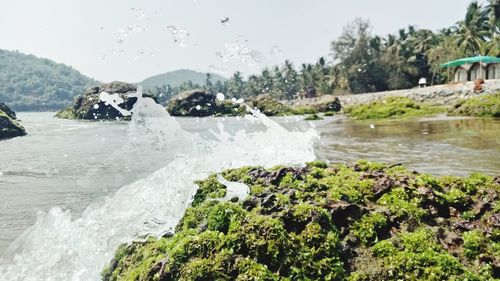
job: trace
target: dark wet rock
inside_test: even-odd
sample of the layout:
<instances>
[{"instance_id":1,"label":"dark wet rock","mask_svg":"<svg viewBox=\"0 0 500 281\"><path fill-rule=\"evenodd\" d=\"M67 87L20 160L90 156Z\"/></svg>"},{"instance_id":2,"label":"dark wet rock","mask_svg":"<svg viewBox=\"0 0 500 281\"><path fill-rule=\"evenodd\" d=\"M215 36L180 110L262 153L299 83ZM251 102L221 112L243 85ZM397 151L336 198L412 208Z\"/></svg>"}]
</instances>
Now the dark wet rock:
<instances>
[{"instance_id":1,"label":"dark wet rock","mask_svg":"<svg viewBox=\"0 0 500 281\"><path fill-rule=\"evenodd\" d=\"M5 139L13 138L19 136L23 136L27 134L23 126L21 126L17 119L14 111L13 111L3 103L0 103L0 140Z\"/></svg>"},{"instance_id":2,"label":"dark wet rock","mask_svg":"<svg viewBox=\"0 0 500 281\"><path fill-rule=\"evenodd\" d=\"M164 270L165 266L168 262L168 258L164 258L156 263L154 266L152 266L148 274L149 277L152 278L156 276L160 279L157 280L168 280L167 274L165 274Z\"/></svg>"},{"instance_id":3,"label":"dark wet rock","mask_svg":"<svg viewBox=\"0 0 500 281\"><path fill-rule=\"evenodd\" d=\"M354 204L344 201L340 201L336 202L331 202L323 207L329 211L332 218L332 222L338 227L347 226L351 219L352 220L359 219L365 211L363 208L356 204Z\"/></svg>"},{"instance_id":4,"label":"dark wet rock","mask_svg":"<svg viewBox=\"0 0 500 281\"><path fill-rule=\"evenodd\" d=\"M242 207L246 210L249 211L253 209L259 205L259 200L257 198L253 197L245 199L242 203Z\"/></svg>"},{"instance_id":5,"label":"dark wet rock","mask_svg":"<svg viewBox=\"0 0 500 281\"><path fill-rule=\"evenodd\" d=\"M497 184L498 185L500 185L500 176L495 176L493 180L493 182Z\"/></svg>"},{"instance_id":6,"label":"dark wet rock","mask_svg":"<svg viewBox=\"0 0 500 281\"><path fill-rule=\"evenodd\" d=\"M340 100L339 101L338 97L334 97L333 100L331 100L319 103L313 104L312 105L313 108L320 112L331 112L331 111L335 112L339 112L342 108L342 106Z\"/></svg>"},{"instance_id":7,"label":"dark wet rock","mask_svg":"<svg viewBox=\"0 0 500 281\"><path fill-rule=\"evenodd\" d=\"M283 177L290 173L294 180L302 180L304 175L306 171L305 168L296 168L289 167L285 168L281 168L275 171L269 172L262 168L257 168L252 170L247 173L254 181L259 179L263 181L267 185L271 184L274 185L279 185Z\"/></svg>"},{"instance_id":8,"label":"dark wet rock","mask_svg":"<svg viewBox=\"0 0 500 281\"><path fill-rule=\"evenodd\" d=\"M376 181L372 188L375 198L379 198L384 194L389 191L394 187L395 187L395 183L394 180L387 176L383 176Z\"/></svg>"},{"instance_id":9,"label":"dark wet rock","mask_svg":"<svg viewBox=\"0 0 500 281\"><path fill-rule=\"evenodd\" d=\"M350 236L345 236L339 244L339 257L342 261L344 265L347 270L352 270L352 266L351 268L352 263L351 261L356 258L358 254L355 249L358 244L359 246L359 242L354 236L348 235Z\"/></svg>"},{"instance_id":10,"label":"dark wet rock","mask_svg":"<svg viewBox=\"0 0 500 281\"><path fill-rule=\"evenodd\" d=\"M469 231L477 228L478 226L476 222L462 221L458 221L453 224L454 228L459 231L463 232L465 231Z\"/></svg>"},{"instance_id":11,"label":"dark wet rock","mask_svg":"<svg viewBox=\"0 0 500 281\"><path fill-rule=\"evenodd\" d=\"M420 197L422 207L428 211L427 215L424 218L432 222L431 218L442 217L446 218L450 217L450 209L445 205L441 204L437 196L433 190L425 186L417 187L417 191L416 194Z\"/></svg>"},{"instance_id":12,"label":"dark wet rock","mask_svg":"<svg viewBox=\"0 0 500 281\"><path fill-rule=\"evenodd\" d=\"M495 278L500 278L500 263L496 262L496 263L491 265L492 267L492 277Z\"/></svg>"},{"instance_id":13,"label":"dark wet rock","mask_svg":"<svg viewBox=\"0 0 500 281\"><path fill-rule=\"evenodd\" d=\"M167 111L173 116L188 116L195 117L218 116L232 116L243 115L246 111L243 105L235 104L229 101L220 101L216 100L216 96L202 89L197 89L195 90L186 91L171 98L167 106Z\"/></svg>"},{"instance_id":14,"label":"dark wet rock","mask_svg":"<svg viewBox=\"0 0 500 281\"><path fill-rule=\"evenodd\" d=\"M276 200L276 195L272 194L269 194L265 196L261 202L261 206L265 208L270 208L275 204Z\"/></svg>"},{"instance_id":15,"label":"dark wet rock","mask_svg":"<svg viewBox=\"0 0 500 281\"><path fill-rule=\"evenodd\" d=\"M473 214L477 217L481 216L487 211L491 209L491 204L487 202L481 202L481 201L474 205L474 207L472 209Z\"/></svg>"},{"instance_id":16,"label":"dark wet rock","mask_svg":"<svg viewBox=\"0 0 500 281\"><path fill-rule=\"evenodd\" d=\"M68 119L106 120L128 119L131 117L125 116L112 106L106 104L100 100L100 93L105 92L111 95L116 95L118 106L123 109L128 111L132 109L137 99L136 97L128 97L128 94L137 91L137 85L117 81L107 83L87 89L83 95L76 96L72 106L57 113L56 117Z\"/></svg>"},{"instance_id":17,"label":"dark wet rock","mask_svg":"<svg viewBox=\"0 0 500 281\"><path fill-rule=\"evenodd\" d=\"M494 213L496 214L492 214L486 221L488 225L489 226L493 229L500 229L500 213Z\"/></svg>"},{"instance_id":18,"label":"dark wet rock","mask_svg":"<svg viewBox=\"0 0 500 281\"><path fill-rule=\"evenodd\" d=\"M265 178L271 173L266 170L262 168L256 168L249 171L248 174L252 179L253 180L255 180L259 178Z\"/></svg>"},{"instance_id":19,"label":"dark wet rock","mask_svg":"<svg viewBox=\"0 0 500 281\"><path fill-rule=\"evenodd\" d=\"M173 116L194 116L198 117L209 116L214 115L216 112L215 95L208 93L205 90L200 89L196 90L192 90L181 93L171 98L169 102L167 107L167 111Z\"/></svg>"},{"instance_id":20,"label":"dark wet rock","mask_svg":"<svg viewBox=\"0 0 500 281\"><path fill-rule=\"evenodd\" d=\"M4 112L7 116L14 120L17 119L15 112L8 107L5 103L0 103L0 111Z\"/></svg>"},{"instance_id":21,"label":"dark wet rock","mask_svg":"<svg viewBox=\"0 0 500 281\"><path fill-rule=\"evenodd\" d=\"M445 231L442 227L438 233L438 239L446 250L453 251L460 247L460 246L463 242L463 239L456 233L452 231Z\"/></svg>"},{"instance_id":22,"label":"dark wet rock","mask_svg":"<svg viewBox=\"0 0 500 281\"><path fill-rule=\"evenodd\" d=\"M286 168L280 168L279 170L269 173L265 178L265 183L268 184L279 185L281 179L289 173L291 174L293 179L296 180L302 180L305 170L300 168L294 168L288 167Z\"/></svg>"}]
</instances>

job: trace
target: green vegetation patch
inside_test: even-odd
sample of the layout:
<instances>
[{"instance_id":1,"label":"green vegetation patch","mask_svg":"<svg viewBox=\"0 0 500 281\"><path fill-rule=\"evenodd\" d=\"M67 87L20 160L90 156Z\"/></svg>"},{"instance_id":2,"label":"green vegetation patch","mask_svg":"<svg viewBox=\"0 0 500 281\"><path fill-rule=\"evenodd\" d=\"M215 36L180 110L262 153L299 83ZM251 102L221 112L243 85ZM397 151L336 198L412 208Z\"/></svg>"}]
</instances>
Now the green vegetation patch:
<instances>
[{"instance_id":1,"label":"green vegetation patch","mask_svg":"<svg viewBox=\"0 0 500 281\"><path fill-rule=\"evenodd\" d=\"M481 117L500 117L500 92L495 94L486 94L459 101L449 110L448 115L459 115Z\"/></svg>"},{"instance_id":2,"label":"green vegetation patch","mask_svg":"<svg viewBox=\"0 0 500 281\"><path fill-rule=\"evenodd\" d=\"M466 177L436 177L409 171L403 167L360 160L353 165L331 165L317 160L302 167L277 167L270 169L251 167L227 170L220 174L227 180L248 184L252 192L242 201L224 201L226 187L219 183L215 174L197 182L199 189L173 234L124 245L118 249L112 262L102 272L103 280L492 280L500 277L500 232L497 227L500 222L500 184L498 178L477 174Z\"/></svg>"},{"instance_id":3,"label":"green vegetation patch","mask_svg":"<svg viewBox=\"0 0 500 281\"><path fill-rule=\"evenodd\" d=\"M375 101L367 104L363 104L349 107L344 109L344 112L350 116L360 120L369 119L378 119L402 117L410 117L435 114L446 111L442 107L434 106L428 104L416 102L415 100L405 97L389 97L382 100Z\"/></svg>"},{"instance_id":4,"label":"green vegetation patch","mask_svg":"<svg viewBox=\"0 0 500 281\"><path fill-rule=\"evenodd\" d=\"M308 116L303 120L312 121L317 120L321 120L324 119L316 114L313 114Z\"/></svg>"}]
</instances>

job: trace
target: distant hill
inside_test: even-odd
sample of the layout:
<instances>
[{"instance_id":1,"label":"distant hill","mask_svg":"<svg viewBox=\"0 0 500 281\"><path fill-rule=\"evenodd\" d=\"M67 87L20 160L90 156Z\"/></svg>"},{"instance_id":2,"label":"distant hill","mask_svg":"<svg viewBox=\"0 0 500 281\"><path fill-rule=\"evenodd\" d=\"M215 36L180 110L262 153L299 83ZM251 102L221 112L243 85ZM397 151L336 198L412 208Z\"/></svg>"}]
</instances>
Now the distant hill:
<instances>
[{"instance_id":1,"label":"distant hill","mask_svg":"<svg viewBox=\"0 0 500 281\"><path fill-rule=\"evenodd\" d=\"M3 102L16 111L35 111L56 110L61 109L69 105L73 100L74 96L83 93L85 89L92 86L100 83L86 76L69 66L52 61L48 59L40 58L33 55L28 55L15 51L0 50L0 102Z\"/></svg>"},{"instance_id":2,"label":"distant hill","mask_svg":"<svg viewBox=\"0 0 500 281\"><path fill-rule=\"evenodd\" d=\"M169 85L172 87L177 87L186 82L191 81L195 84L199 84L201 85L205 84L206 78L206 73L199 72L185 69L180 69L182 70L178 70L156 75L148 78L139 83L145 90L154 89L155 87L159 87ZM224 81L228 79L216 74L211 73L212 77L212 82L214 83L217 81Z\"/></svg>"}]
</instances>

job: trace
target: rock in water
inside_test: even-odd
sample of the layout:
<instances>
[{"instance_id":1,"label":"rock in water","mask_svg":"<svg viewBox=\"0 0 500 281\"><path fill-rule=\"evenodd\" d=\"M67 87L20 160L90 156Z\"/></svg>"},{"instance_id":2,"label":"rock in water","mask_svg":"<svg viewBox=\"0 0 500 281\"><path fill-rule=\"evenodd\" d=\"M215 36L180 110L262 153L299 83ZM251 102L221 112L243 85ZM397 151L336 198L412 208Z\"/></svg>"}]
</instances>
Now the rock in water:
<instances>
[{"instance_id":1,"label":"rock in water","mask_svg":"<svg viewBox=\"0 0 500 281\"><path fill-rule=\"evenodd\" d=\"M84 94L76 97L75 98L72 106L57 113L55 117L70 119L86 119L90 120L99 119L103 119L116 120L124 117L121 113L110 105L106 105L104 102L100 100L100 93L105 92L111 95L117 94L124 102L118 105L125 110L131 110L137 99L136 97L128 97L128 94L136 91L138 86L128 83L115 81L87 89Z\"/></svg>"},{"instance_id":2,"label":"rock in water","mask_svg":"<svg viewBox=\"0 0 500 281\"><path fill-rule=\"evenodd\" d=\"M171 98L167 106L167 111L173 116L191 116L195 117L218 116L231 116L242 115L245 113L244 106L224 100L216 100L216 95L209 93L202 89L198 89L194 90L186 91Z\"/></svg>"},{"instance_id":3,"label":"rock in water","mask_svg":"<svg viewBox=\"0 0 500 281\"><path fill-rule=\"evenodd\" d=\"M26 131L18 122L14 111L7 107L4 103L0 103L0 140L5 139L26 135Z\"/></svg>"},{"instance_id":4,"label":"rock in water","mask_svg":"<svg viewBox=\"0 0 500 281\"><path fill-rule=\"evenodd\" d=\"M199 89L184 92L172 97L167 106L167 110L171 115L176 116L193 116L200 117L209 116L215 114L216 110L215 95L208 93L205 90Z\"/></svg>"}]
</instances>

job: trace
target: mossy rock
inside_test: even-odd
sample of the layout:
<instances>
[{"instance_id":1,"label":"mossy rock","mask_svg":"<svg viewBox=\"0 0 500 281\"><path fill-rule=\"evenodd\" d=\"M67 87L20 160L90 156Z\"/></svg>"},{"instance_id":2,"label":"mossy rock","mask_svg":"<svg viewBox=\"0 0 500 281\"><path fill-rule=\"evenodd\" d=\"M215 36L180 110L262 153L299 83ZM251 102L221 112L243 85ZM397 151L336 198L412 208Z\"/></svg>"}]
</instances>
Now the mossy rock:
<instances>
[{"instance_id":1,"label":"mossy rock","mask_svg":"<svg viewBox=\"0 0 500 281\"><path fill-rule=\"evenodd\" d=\"M293 109L290 107L285 105L276 99L275 99L268 95L260 95L251 99L247 102L250 107L257 109L262 113L268 116L279 116L294 115Z\"/></svg>"},{"instance_id":2,"label":"mossy rock","mask_svg":"<svg viewBox=\"0 0 500 281\"><path fill-rule=\"evenodd\" d=\"M479 117L500 117L500 93L496 93L494 94L484 94L464 100L459 101L455 103L448 113L450 115L459 115Z\"/></svg>"},{"instance_id":3,"label":"mossy rock","mask_svg":"<svg viewBox=\"0 0 500 281\"><path fill-rule=\"evenodd\" d=\"M228 100L217 100L215 95L203 89L192 90L183 92L171 98L167 106L167 111L173 116L193 117L222 116L240 116L245 115L247 111L244 105L235 103Z\"/></svg>"},{"instance_id":4,"label":"mossy rock","mask_svg":"<svg viewBox=\"0 0 500 281\"><path fill-rule=\"evenodd\" d=\"M427 115L431 115L447 111L442 106L434 106L429 104L416 102L415 100L407 97L389 97L382 100L378 100L367 104L362 104L349 107L344 109L344 113L348 114L351 117L362 120L369 119L399 118L404 117L411 117Z\"/></svg>"},{"instance_id":5,"label":"mossy rock","mask_svg":"<svg viewBox=\"0 0 500 281\"><path fill-rule=\"evenodd\" d=\"M13 138L19 136L23 136L27 134L24 128L18 121L14 111L13 111L4 104L0 102L0 140L5 139Z\"/></svg>"},{"instance_id":6,"label":"mossy rock","mask_svg":"<svg viewBox=\"0 0 500 281\"><path fill-rule=\"evenodd\" d=\"M316 160L303 167L278 167L271 169L249 167L227 170L220 174L228 180L241 182L250 186L250 195L243 201L223 201L227 188L218 182L214 174L198 183L200 188L172 236L124 245L119 248L112 262L103 272L103 280L492 280L500 277L500 179L475 173L469 177L436 177L407 170L402 166L360 161L352 165L331 165Z\"/></svg>"},{"instance_id":7,"label":"mossy rock","mask_svg":"<svg viewBox=\"0 0 500 281\"><path fill-rule=\"evenodd\" d=\"M136 97L128 98L128 93L134 92L137 90L137 86L129 83L115 81L113 82L107 83L87 89L83 95L79 95L74 98L73 104L69 107L58 112L55 117L67 119L105 120L130 120L130 116L124 116L116 109L112 105L107 105L100 100L99 94L102 92L106 92L111 95L116 94L124 101L118 105L121 108L127 110L131 110L137 99Z\"/></svg>"}]
</instances>

